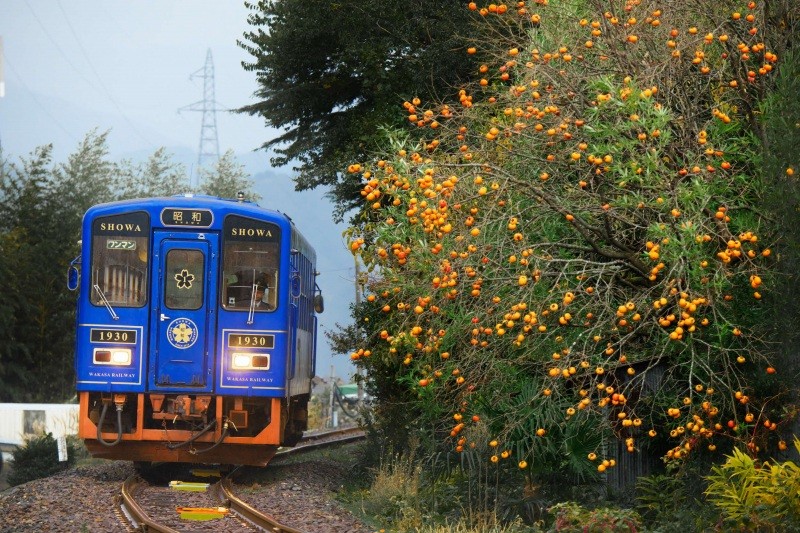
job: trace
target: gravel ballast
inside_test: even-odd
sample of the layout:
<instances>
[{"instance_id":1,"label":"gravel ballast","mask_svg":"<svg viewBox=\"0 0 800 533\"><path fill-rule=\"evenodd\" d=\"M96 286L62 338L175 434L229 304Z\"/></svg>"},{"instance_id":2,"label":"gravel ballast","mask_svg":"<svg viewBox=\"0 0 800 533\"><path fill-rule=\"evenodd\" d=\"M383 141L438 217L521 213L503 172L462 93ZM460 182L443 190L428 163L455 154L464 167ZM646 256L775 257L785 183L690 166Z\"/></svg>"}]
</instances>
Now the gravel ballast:
<instances>
[{"instance_id":1,"label":"gravel ballast","mask_svg":"<svg viewBox=\"0 0 800 533\"><path fill-rule=\"evenodd\" d=\"M132 462L109 461L71 469L54 476L29 482L0 492L0 533L43 531L52 532L75 531L100 532L123 531L124 527L115 511L114 498L120 491L122 482L134 472ZM246 469L235 478L234 493L254 507L273 516L280 522L309 533L369 533L374 531L354 516L335 499L336 493L353 474L346 464L323 457L295 459L293 464L277 462L264 469Z\"/></svg>"}]
</instances>

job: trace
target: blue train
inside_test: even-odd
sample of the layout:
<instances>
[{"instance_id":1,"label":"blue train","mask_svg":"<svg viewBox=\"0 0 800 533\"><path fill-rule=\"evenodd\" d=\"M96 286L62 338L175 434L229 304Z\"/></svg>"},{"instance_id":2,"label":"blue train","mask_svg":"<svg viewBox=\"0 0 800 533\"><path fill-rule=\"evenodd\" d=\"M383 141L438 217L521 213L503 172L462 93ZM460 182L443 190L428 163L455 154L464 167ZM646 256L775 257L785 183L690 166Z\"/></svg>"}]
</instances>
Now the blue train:
<instances>
[{"instance_id":1,"label":"blue train","mask_svg":"<svg viewBox=\"0 0 800 533\"><path fill-rule=\"evenodd\" d=\"M79 432L92 456L140 462L179 462L266 465L279 446L294 445L307 427L308 407L315 368L317 313L322 312L322 296L316 282L316 253L287 216L244 201L193 195L122 201L93 206L83 217L81 254L69 269L68 286L78 291L75 369L80 408Z\"/></svg>"}]
</instances>

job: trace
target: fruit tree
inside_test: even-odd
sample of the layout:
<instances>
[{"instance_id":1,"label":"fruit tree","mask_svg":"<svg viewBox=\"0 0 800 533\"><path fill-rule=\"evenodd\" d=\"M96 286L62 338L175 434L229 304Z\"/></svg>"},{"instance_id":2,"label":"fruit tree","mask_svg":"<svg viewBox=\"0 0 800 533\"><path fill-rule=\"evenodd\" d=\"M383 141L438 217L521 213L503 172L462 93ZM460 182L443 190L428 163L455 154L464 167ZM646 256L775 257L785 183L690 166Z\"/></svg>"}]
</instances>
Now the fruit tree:
<instances>
[{"instance_id":1,"label":"fruit tree","mask_svg":"<svg viewBox=\"0 0 800 533\"><path fill-rule=\"evenodd\" d=\"M349 229L351 248L371 270L365 303L356 312L364 339L350 357L367 370L380 398L402 403L411 423L437 451L483 450L488 461L537 472L569 471L589 475L615 466L604 444L617 438L631 454L648 447L674 462L741 444L755 454L778 442L779 430L792 420L791 389L781 383L765 318L765 300L774 288L776 224L764 207L767 184L776 178L765 170L764 104L780 78L782 56L791 33L783 21L798 18L790 2L699 1L689 7L645 0L623 2L540 0L507 4L464 4L488 29L472 46L454 53L475 54L479 82L458 89L459 105L412 100L402 104L411 124L424 134L422 143L410 145L399 131L389 135L390 155L350 165L347 172L362 178L364 204L359 224ZM798 161L784 161L783 172L791 174Z\"/></svg>"}]
</instances>

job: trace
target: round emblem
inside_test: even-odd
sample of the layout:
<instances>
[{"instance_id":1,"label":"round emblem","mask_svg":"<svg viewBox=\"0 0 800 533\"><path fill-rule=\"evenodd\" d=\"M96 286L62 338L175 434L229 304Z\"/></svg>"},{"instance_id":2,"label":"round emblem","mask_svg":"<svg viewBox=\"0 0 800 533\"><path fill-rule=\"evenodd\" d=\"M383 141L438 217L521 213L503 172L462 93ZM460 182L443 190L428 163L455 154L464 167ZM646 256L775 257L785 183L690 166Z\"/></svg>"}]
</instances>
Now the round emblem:
<instances>
[{"instance_id":1,"label":"round emblem","mask_svg":"<svg viewBox=\"0 0 800 533\"><path fill-rule=\"evenodd\" d=\"M194 322L186 318L177 318L168 325L166 335L169 343L176 348L181 349L186 349L192 346L197 341L197 327Z\"/></svg>"}]
</instances>

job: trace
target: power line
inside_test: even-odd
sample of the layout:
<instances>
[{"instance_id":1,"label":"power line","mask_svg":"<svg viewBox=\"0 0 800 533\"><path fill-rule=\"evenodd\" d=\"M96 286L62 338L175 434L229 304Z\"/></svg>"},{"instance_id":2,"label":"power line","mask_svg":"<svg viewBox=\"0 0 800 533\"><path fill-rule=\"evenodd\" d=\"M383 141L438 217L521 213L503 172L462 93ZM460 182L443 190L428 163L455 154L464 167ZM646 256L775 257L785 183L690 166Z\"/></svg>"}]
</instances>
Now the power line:
<instances>
[{"instance_id":1,"label":"power line","mask_svg":"<svg viewBox=\"0 0 800 533\"><path fill-rule=\"evenodd\" d=\"M64 20L73 36L83 56L97 80L103 92L108 99L114 106L117 111L136 135L152 148L155 148L154 144L141 133L122 110L120 106L113 97L95 68L82 44L81 40L73 27L66 12L62 6L60 0L56 0L59 8L64 16Z\"/></svg>"},{"instance_id":2,"label":"power line","mask_svg":"<svg viewBox=\"0 0 800 533\"><path fill-rule=\"evenodd\" d=\"M60 54L75 73L79 75L88 85L97 90L97 87L87 78L84 75L72 62L69 57L60 46L56 40L52 37L46 27L42 22L28 1L29 0L25 0L26 5L45 35L54 47Z\"/></svg>"},{"instance_id":3,"label":"power line","mask_svg":"<svg viewBox=\"0 0 800 533\"><path fill-rule=\"evenodd\" d=\"M0 36L0 98L4 97L5 93L5 85L3 64L4 58L3 43L3 39L1 34Z\"/></svg>"},{"instance_id":4,"label":"power line","mask_svg":"<svg viewBox=\"0 0 800 533\"><path fill-rule=\"evenodd\" d=\"M74 135L53 116L42 102L37 98L35 93L29 88L20 74L16 70L13 65L5 55L4 57L5 63L17 79L22 87L24 88L42 112L46 114L55 125L64 133L74 141L77 142L78 140Z\"/></svg>"}]
</instances>

